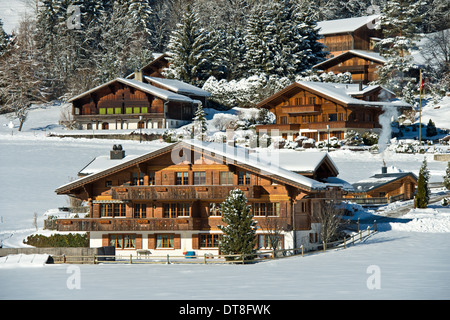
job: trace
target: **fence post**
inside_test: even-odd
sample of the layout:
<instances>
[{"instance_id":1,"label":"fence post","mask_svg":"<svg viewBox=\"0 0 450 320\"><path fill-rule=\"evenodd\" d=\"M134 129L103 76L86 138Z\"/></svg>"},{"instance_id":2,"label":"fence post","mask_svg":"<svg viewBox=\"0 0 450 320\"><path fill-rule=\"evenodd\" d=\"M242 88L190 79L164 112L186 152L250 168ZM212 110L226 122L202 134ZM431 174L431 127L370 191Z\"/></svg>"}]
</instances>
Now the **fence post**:
<instances>
[{"instance_id":1,"label":"fence post","mask_svg":"<svg viewBox=\"0 0 450 320\"><path fill-rule=\"evenodd\" d=\"M207 262L206 257L206 252L204 255L204 264L208 263Z\"/></svg>"},{"instance_id":2,"label":"fence post","mask_svg":"<svg viewBox=\"0 0 450 320\"><path fill-rule=\"evenodd\" d=\"M359 231L360 237L360 241L362 241L362 231L361 230Z\"/></svg>"},{"instance_id":3,"label":"fence post","mask_svg":"<svg viewBox=\"0 0 450 320\"><path fill-rule=\"evenodd\" d=\"M132 254L130 254L130 264L132 264Z\"/></svg>"},{"instance_id":4,"label":"fence post","mask_svg":"<svg viewBox=\"0 0 450 320\"><path fill-rule=\"evenodd\" d=\"M169 254L167 254L167 264L170 264L169 258Z\"/></svg>"},{"instance_id":5,"label":"fence post","mask_svg":"<svg viewBox=\"0 0 450 320\"><path fill-rule=\"evenodd\" d=\"M377 231L377 224L375 219L374 222L374 231Z\"/></svg>"},{"instance_id":6,"label":"fence post","mask_svg":"<svg viewBox=\"0 0 450 320\"><path fill-rule=\"evenodd\" d=\"M326 250L326 244L324 240L323 242L323 252L327 251Z\"/></svg>"},{"instance_id":7,"label":"fence post","mask_svg":"<svg viewBox=\"0 0 450 320\"><path fill-rule=\"evenodd\" d=\"M304 249L302 244L301 246L301 252L302 258L304 255Z\"/></svg>"},{"instance_id":8,"label":"fence post","mask_svg":"<svg viewBox=\"0 0 450 320\"><path fill-rule=\"evenodd\" d=\"M346 239L344 235L344 249L346 249Z\"/></svg>"},{"instance_id":9,"label":"fence post","mask_svg":"<svg viewBox=\"0 0 450 320\"><path fill-rule=\"evenodd\" d=\"M96 262L96 256L94 253L93 258L93 263L95 266Z\"/></svg>"}]
</instances>

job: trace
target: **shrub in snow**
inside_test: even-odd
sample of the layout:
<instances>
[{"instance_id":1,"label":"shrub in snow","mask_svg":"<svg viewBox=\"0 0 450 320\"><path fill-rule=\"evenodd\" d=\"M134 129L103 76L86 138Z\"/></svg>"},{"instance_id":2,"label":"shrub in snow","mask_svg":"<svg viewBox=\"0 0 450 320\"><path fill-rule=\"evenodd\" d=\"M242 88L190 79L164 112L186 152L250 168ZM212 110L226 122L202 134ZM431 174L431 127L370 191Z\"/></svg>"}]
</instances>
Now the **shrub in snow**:
<instances>
[{"instance_id":1,"label":"shrub in snow","mask_svg":"<svg viewBox=\"0 0 450 320\"><path fill-rule=\"evenodd\" d=\"M445 198L441 200L441 205L445 207L449 205L447 204L449 204L447 199Z\"/></svg>"}]
</instances>

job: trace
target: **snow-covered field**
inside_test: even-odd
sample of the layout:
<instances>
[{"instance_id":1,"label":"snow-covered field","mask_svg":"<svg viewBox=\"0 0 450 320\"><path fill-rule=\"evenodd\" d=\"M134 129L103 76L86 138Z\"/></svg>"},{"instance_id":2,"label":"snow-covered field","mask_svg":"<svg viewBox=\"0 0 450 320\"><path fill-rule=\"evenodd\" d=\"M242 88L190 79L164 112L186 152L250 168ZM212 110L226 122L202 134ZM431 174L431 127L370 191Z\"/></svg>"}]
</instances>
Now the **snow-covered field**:
<instances>
[{"instance_id":1,"label":"snow-covered field","mask_svg":"<svg viewBox=\"0 0 450 320\"><path fill-rule=\"evenodd\" d=\"M16 263L0 263L0 299L251 299L420 299L450 299L450 207L445 208L437 203L424 210L413 210L401 218L378 224L379 231L363 242L344 249L302 257L296 257L250 265L43 265L42 256L26 257L9 257ZM36 231L33 225L33 214L37 212L39 228L46 210L69 204L65 197L57 196L53 190L76 176L77 172L96 156L108 154L113 144L121 143L128 154L141 154L164 144L159 141L151 142L47 138L48 130L63 131L58 125L60 105L32 111L22 133L9 128L9 119L0 115L0 174L2 181L0 188L0 237L5 247L23 246L22 239ZM332 152L331 156L340 170L339 177L351 183L380 172L383 158L388 165L406 171L410 170L417 174L424 158L428 161L432 182L441 182L447 163L434 161L432 154L420 155L397 154L388 150L382 154L358 153L342 150Z\"/></svg>"}]
</instances>

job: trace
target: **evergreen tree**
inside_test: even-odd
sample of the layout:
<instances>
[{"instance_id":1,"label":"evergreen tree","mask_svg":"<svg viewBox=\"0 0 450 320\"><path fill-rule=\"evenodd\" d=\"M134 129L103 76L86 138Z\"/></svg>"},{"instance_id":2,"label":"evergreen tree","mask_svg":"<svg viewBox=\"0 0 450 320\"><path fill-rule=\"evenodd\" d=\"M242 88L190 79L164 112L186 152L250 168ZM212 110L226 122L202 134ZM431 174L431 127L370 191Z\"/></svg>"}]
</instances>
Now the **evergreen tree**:
<instances>
[{"instance_id":1,"label":"evergreen tree","mask_svg":"<svg viewBox=\"0 0 450 320\"><path fill-rule=\"evenodd\" d=\"M430 175L427 167L427 163L426 158L425 158L420 169L419 174L417 188L415 203L416 207L419 208L426 208L428 204L430 197L430 192L428 184Z\"/></svg>"},{"instance_id":2,"label":"evergreen tree","mask_svg":"<svg viewBox=\"0 0 450 320\"><path fill-rule=\"evenodd\" d=\"M450 162L448 162L448 165L446 169L446 173L443 180L443 185L446 189L450 190Z\"/></svg>"},{"instance_id":3,"label":"evergreen tree","mask_svg":"<svg viewBox=\"0 0 450 320\"><path fill-rule=\"evenodd\" d=\"M432 137L436 135L437 134L437 130L435 125L433 121L430 118L429 121L427 125L426 132L426 136L428 137Z\"/></svg>"},{"instance_id":4,"label":"evergreen tree","mask_svg":"<svg viewBox=\"0 0 450 320\"><path fill-rule=\"evenodd\" d=\"M275 0L257 6L250 16L246 30L247 34L246 40L247 48L246 60L249 70L249 75L257 73L264 73L270 75L276 75L282 77L291 77L309 68L313 65L319 62L326 56L322 50L324 46L316 41L320 38L316 29L316 24L314 20L310 18L310 12L299 10L294 0Z\"/></svg>"},{"instance_id":5,"label":"evergreen tree","mask_svg":"<svg viewBox=\"0 0 450 320\"><path fill-rule=\"evenodd\" d=\"M417 35L417 27L421 20L420 9L421 2L412 0L389 0L383 10L380 20L380 25L384 38L377 44L381 55L387 60L386 63L378 68L378 83L384 85L400 97L409 97L408 102L412 103L410 93L416 80L412 75L418 68L414 63L411 53L411 49L415 46L415 42Z\"/></svg>"},{"instance_id":6,"label":"evergreen tree","mask_svg":"<svg viewBox=\"0 0 450 320\"><path fill-rule=\"evenodd\" d=\"M9 42L9 35L4 31L3 27L3 23L1 19L0 20L0 57L6 49Z\"/></svg>"},{"instance_id":7,"label":"evergreen tree","mask_svg":"<svg viewBox=\"0 0 450 320\"><path fill-rule=\"evenodd\" d=\"M243 192L239 189L231 190L229 195L221 205L222 218L226 225L227 226L217 226L222 230L223 235L220 241L220 251L227 255L238 254L252 254L255 252L256 230L256 223L251 212L251 207L247 204L247 200Z\"/></svg>"},{"instance_id":8,"label":"evergreen tree","mask_svg":"<svg viewBox=\"0 0 450 320\"><path fill-rule=\"evenodd\" d=\"M194 124L193 127L193 134L199 138L200 140L204 140L204 137L207 130L206 117L205 118L206 115L203 109L202 105L199 101L198 106L193 119Z\"/></svg>"},{"instance_id":9,"label":"evergreen tree","mask_svg":"<svg viewBox=\"0 0 450 320\"><path fill-rule=\"evenodd\" d=\"M174 78L194 85L201 86L210 75L211 61L211 49L214 43L211 43L209 33L200 27L197 13L193 11L189 4L180 22L172 33L168 46L170 65L164 72L168 78Z\"/></svg>"}]
</instances>

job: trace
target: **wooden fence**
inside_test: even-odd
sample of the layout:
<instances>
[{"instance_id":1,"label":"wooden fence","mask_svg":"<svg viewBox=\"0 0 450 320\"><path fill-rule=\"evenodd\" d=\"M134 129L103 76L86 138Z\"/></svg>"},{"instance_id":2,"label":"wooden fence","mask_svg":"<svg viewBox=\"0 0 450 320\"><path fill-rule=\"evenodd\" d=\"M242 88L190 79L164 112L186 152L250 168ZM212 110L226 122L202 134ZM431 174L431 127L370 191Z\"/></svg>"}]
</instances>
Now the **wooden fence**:
<instances>
[{"instance_id":1,"label":"wooden fence","mask_svg":"<svg viewBox=\"0 0 450 320\"><path fill-rule=\"evenodd\" d=\"M314 249L305 250L304 246L297 248L259 251L252 254L216 255L207 253L202 256L166 255L147 257L140 256L109 255L76 256L54 255L52 257L54 264L68 263L79 264L107 264L111 263L120 264L193 264L241 264L252 263L269 260L297 256L302 256L320 253L335 249L344 249L358 241L362 241L372 234L376 232L376 222L372 226L368 226L367 229L359 230L350 236L333 242L316 244Z\"/></svg>"}]
</instances>

